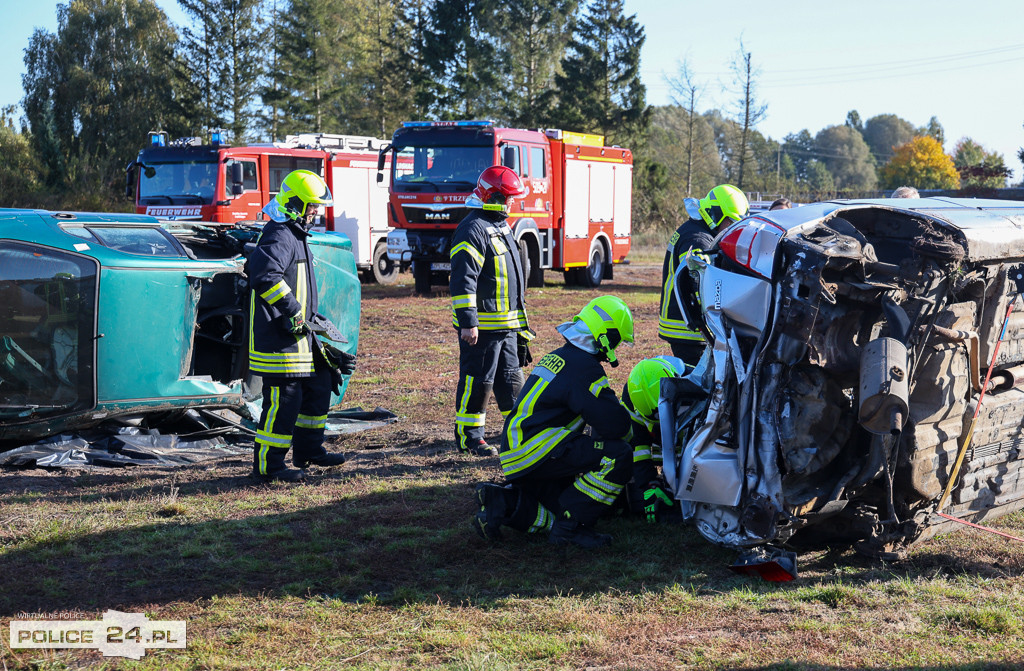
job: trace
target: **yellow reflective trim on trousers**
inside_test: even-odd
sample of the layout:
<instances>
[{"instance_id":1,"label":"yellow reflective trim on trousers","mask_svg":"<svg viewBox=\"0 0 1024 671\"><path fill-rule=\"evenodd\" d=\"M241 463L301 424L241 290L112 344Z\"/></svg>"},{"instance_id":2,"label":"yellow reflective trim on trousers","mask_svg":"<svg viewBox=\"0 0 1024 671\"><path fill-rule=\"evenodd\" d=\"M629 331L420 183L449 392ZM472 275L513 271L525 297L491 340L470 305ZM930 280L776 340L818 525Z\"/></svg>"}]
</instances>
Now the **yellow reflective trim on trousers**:
<instances>
[{"instance_id":1,"label":"yellow reflective trim on trousers","mask_svg":"<svg viewBox=\"0 0 1024 671\"><path fill-rule=\"evenodd\" d=\"M258 453L258 472L263 475L267 475L267 456L270 448L267 444L258 442L256 443L260 446Z\"/></svg>"},{"instance_id":2,"label":"yellow reflective trim on trousers","mask_svg":"<svg viewBox=\"0 0 1024 671\"><path fill-rule=\"evenodd\" d=\"M468 415L468 401L472 392L472 388L474 380L473 376L467 375L462 398L458 399L458 404L456 416L463 415ZM467 441L468 437L465 432L465 425L456 420L456 432L460 449L468 449Z\"/></svg>"},{"instance_id":3,"label":"yellow reflective trim on trousers","mask_svg":"<svg viewBox=\"0 0 1024 671\"><path fill-rule=\"evenodd\" d=\"M610 388L609 382L606 376L603 376L597 380L590 385L589 390L593 396L598 397L600 392L603 388Z\"/></svg>"},{"instance_id":4,"label":"yellow reflective trim on trousers","mask_svg":"<svg viewBox=\"0 0 1024 671\"><path fill-rule=\"evenodd\" d=\"M532 524L528 529L526 533L534 533L543 530L550 530L554 520L554 515L541 504L537 503L538 512L534 522Z\"/></svg>"},{"instance_id":5,"label":"yellow reflective trim on trousers","mask_svg":"<svg viewBox=\"0 0 1024 671\"><path fill-rule=\"evenodd\" d=\"M486 413L477 414L461 413L456 413L456 422L464 426L476 427L477 426L485 426L486 422Z\"/></svg>"},{"instance_id":6,"label":"yellow reflective trim on trousers","mask_svg":"<svg viewBox=\"0 0 1024 671\"><path fill-rule=\"evenodd\" d=\"M464 251L475 261L477 266L482 266L484 259L484 255L467 241L463 241L452 248L450 254L450 259L454 259L455 255L460 251Z\"/></svg>"},{"instance_id":7,"label":"yellow reflective trim on trousers","mask_svg":"<svg viewBox=\"0 0 1024 671\"><path fill-rule=\"evenodd\" d=\"M476 293L472 294L468 294L464 295L452 296L452 302L453 310L463 308L476 307Z\"/></svg>"},{"instance_id":8,"label":"yellow reflective trim on trousers","mask_svg":"<svg viewBox=\"0 0 1024 671\"><path fill-rule=\"evenodd\" d=\"M702 333L685 328L667 326L663 324L659 324L659 329L658 333L660 337L676 340L682 340L699 342L703 342L705 339Z\"/></svg>"},{"instance_id":9,"label":"yellow reflective trim on trousers","mask_svg":"<svg viewBox=\"0 0 1024 671\"><path fill-rule=\"evenodd\" d=\"M264 425L263 430L267 432L272 436L274 432L275 424L280 405L280 387L274 386L270 386L270 400L271 402Z\"/></svg>"},{"instance_id":10,"label":"yellow reflective trim on trousers","mask_svg":"<svg viewBox=\"0 0 1024 671\"><path fill-rule=\"evenodd\" d=\"M274 447L286 449L292 445L292 436L288 435L269 434L259 430L254 440L258 443Z\"/></svg>"},{"instance_id":11,"label":"yellow reflective trim on trousers","mask_svg":"<svg viewBox=\"0 0 1024 671\"><path fill-rule=\"evenodd\" d=\"M283 279L275 284L268 290L260 294L261 298L269 304L272 305L282 298L284 296L291 293L291 289Z\"/></svg>"},{"instance_id":12,"label":"yellow reflective trim on trousers","mask_svg":"<svg viewBox=\"0 0 1024 671\"><path fill-rule=\"evenodd\" d=\"M581 478L576 479L574 486L575 488L590 498L600 503L607 505L611 505L614 501L614 497L610 497L606 494L593 488Z\"/></svg>"},{"instance_id":13,"label":"yellow reflective trim on trousers","mask_svg":"<svg viewBox=\"0 0 1024 671\"><path fill-rule=\"evenodd\" d=\"M313 361L311 360L307 362L298 362L274 364L250 361L249 369L254 372L275 374L302 373L310 373L314 371Z\"/></svg>"},{"instance_id":14,"label":"yellow reflective trim on trousers","mask_svg":"<svg viewBox=\"0 0 1024 671\"><path fill-rule=\"evenodd\" d=\"M295 426L298 428L313 429L315 430L325 428L326 425L327 415L313 416L299 414L296 421Z\"/></svg>"}]
</instances>

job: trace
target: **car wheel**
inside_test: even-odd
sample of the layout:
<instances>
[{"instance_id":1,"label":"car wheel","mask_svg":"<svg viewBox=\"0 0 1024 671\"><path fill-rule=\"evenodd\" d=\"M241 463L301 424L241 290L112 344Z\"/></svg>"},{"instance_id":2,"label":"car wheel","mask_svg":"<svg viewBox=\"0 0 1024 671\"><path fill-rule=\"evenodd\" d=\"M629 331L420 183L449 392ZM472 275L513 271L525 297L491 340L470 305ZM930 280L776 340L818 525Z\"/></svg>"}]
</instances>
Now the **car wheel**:
<instances>
[{"instance_id":1,"label":"car wheel","mask_svg":"<svg viewBox=\"0 0 1024 671\"><path fill-rule=\"evenodd\" d=\"M393 284L397 280L399 271L397 264L388 257L386 245L384 242L380 242L375 248L373 256L372 274L374 279L378 284L385 285Z\"/></svg>"},{"instance_id":2,"label":"car wheel","mask_svg":"<svg viewBox=\"0 0 1024 671\"><path fill-rule=\"evenodd\" d=\"M590 263L584 268L580 269L580 281L583 286L590 288L596 288L600 286L604 274L605 254L603 245L596 241L590 252Z\"/></svg>"}]
</instances>

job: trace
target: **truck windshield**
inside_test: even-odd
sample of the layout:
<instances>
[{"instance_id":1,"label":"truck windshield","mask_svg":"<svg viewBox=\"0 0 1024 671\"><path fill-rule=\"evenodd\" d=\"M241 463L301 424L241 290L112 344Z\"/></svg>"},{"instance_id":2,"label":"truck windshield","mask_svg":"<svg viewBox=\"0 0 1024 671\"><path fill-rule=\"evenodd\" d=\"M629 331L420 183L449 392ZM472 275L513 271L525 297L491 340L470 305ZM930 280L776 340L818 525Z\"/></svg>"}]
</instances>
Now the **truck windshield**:
<instances>
[{"instance_id":1,"label":"truck windshield","mask_svg":"<svg viewBox=\"0 0 1024 671\"><path fill-rule=\"evenodd\" d=\"M24 244L0 241L0 423L30 421L49 416L87 409L95 406L93 377L96 293L96 264L90 259L51 249Z\"/></svg>"},{"instance_id":2,"label":"truck windshield","mask_svg":"<svg viewBox=\"0 0 1024 671\"><path fill-rule=\"evenodd\" d=\"M218 164L213 162L184 162L145 163L140 171L139 186L139 204L151 205L160 204L208 204L214 201Z\"/></svg>"},{"instance_id":3,"label":"truck windshield","mask_svg":"<svg viewBox=\"0 0 1024 671\"><path fill-rule=\"evenodd\" d=\"M483 170L494 164L494 146L396 146L396 159L393 163L394 168L393 183L396 191L420 191L469 192L475 187L477 179Z\"/></svg>"}]
</instances>

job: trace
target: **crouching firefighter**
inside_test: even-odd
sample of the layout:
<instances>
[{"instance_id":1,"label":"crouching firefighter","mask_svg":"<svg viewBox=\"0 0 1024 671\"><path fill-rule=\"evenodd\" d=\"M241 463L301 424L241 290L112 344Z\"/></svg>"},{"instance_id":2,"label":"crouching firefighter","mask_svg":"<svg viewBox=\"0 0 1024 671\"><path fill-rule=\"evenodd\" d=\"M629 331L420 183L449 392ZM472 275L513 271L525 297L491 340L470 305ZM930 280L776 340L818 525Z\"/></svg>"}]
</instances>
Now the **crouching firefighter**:
<instances>
[{"instance_id":1,"label":"crouching firefighter","mask_svg":"<svg viewBox=\"0 0 1024 671\"><path fill-rule=\"evenodd\" d=\"M661 433L658 409L662 379L684 377L694 369L679 358L667 356L656 356L637 363L631 371L620 400L632 419L630 443L632 447L633 477L626 489L628 507L631 513L643 516L650 524L659 521L664 513L674 508L675 503L663 483L658 468L662 461L661 448Z\"/></svg>"},{"instance_id":2,"label":"crouching firefighter","mask_svg":"<svg viewBox=\"0 0 1024 671\"><path fill-rule=\"evenodd\" d=\"M331 364L327 361L321 343L306 323L316 315L318 300L311 253L307 240L320 207L332 205L332 195L322 178L310 171L296 170L286 176L276 197L262 210L269 218L247 263L251 291L250 312L249 371L263 377L263 408L255 440L253 473L262 479L294 482L303 479L303 472L286 466L285 459L289 448L293 448L292 463L301 470L311 464L327 467L345 463L344 455L328 453L323 446L324 434L331 393L341 380L340 375L354 371L354 357L333 349Z\"/></svg>"},{"instance_id":3,"label":"crouching firefighter","mask_svg":"<svg viewBox=\"0 0 1024 671\"><path fill-rule=\"evenodd\" d=\"M572 321L557 327L567 343L541 358L532 371L504 427L500 459L508 485L480 484L475 493L480 510L472 521L475 530L487 540L500 539L500 524L525 532L549 531L549 542L595 548L611 543L611 536L595 532L592 527L600 516L609 510L631 477L633 458L629 443L630 417L610 387L601 364L604 360L616 367L615 348L622 342L633 342L633 320L628 306L618 297L604 296L592 300ZM591 435L583 433L589 424Z\"/></svg>"},{"instance_id":4,"label":"crouching firefighter","mask_svg":"<svg viewBox=\"0 0 1024 671\"><path fill-rule=\"evenodd\" d=\"M498 452L484 441L486 406L492 393L503 415L510 412L523 383L521 367L520 340L532 337L527 324L524 294L526 282L517 243L506 221L514 198L528 192L516 172L505 166L491 166L482 171L473 194L466 202L471 211L459 224L452 238L450 288L454 325L459 335L459 380L456 395L455 437L458 451L483 456L493 456Z\"/></svg>"}]
</instances>

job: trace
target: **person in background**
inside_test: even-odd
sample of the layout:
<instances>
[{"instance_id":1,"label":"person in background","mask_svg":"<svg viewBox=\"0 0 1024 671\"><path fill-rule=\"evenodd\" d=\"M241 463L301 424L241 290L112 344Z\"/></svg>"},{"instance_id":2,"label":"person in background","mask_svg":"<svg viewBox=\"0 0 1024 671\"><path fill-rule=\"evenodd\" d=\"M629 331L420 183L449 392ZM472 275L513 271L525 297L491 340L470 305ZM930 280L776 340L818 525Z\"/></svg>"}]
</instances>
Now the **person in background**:
<instances>
[{"instance_id":1,"label":"person in background","mask_svg":"<svg viewBox=\"0 0 1024 671\"><path fill-rule=\"evenodd\" d=\"M901 186L894 190L891 195L891 198L908 198L917 199L921 197L918 191L915 187L905 186Z\"/></svg>"},{"instance_id":2,"label":"person in background","mask_svg":"<svg viewBox=\"0 0 1024 671\"><path fill-rule=\"evenodd\" d=\"M663 265L662 290L660 302L659 337L669 342L674 356L683 360L690 365L695 365L703 353L705 345L704 337L694 325L687 323L676 296L676 273L688 253L698 253L712 247L714 235L720 225L738 221L748 214L749 204L745 194L735 186L726 184L714 187L698 204L700 218L692 218L682 224L670 238Z\"/></svg>"},{"instance_id":3,"label":"person in background","mask_svg":"<svg viewBox=\"0 0 1024 671\"><path fill-rule=\"evenodd\" d=\"M780 197L773 202L768 209L770 211L775 210L792 209L792 203L789 199L784 197Z\"/></svg>"},{"instance_id":4,"label":"person in background","mask_svg":"<svg viewBox=\"0 0 1024 671\"><path fill-rule=\"evenodd\" d=\"M615 350L622 342L633 343L633 320L629 308L619 297L604 295L589 302L573 320L557 327L566 344L542 357L534 367L504 427L500 457L507 487L484 482L476 487L476 498L479 508L471 523L479 535L488 540L501 539L501 524L526 533L549 531L549 543L560 545L571 544L591 550L611 543L611 536L593 531L593 526L613 505L632 475L633 452L629 443L630 417L611 388L601 362L617 365Z\"/></svg>"}]
</instances>

